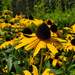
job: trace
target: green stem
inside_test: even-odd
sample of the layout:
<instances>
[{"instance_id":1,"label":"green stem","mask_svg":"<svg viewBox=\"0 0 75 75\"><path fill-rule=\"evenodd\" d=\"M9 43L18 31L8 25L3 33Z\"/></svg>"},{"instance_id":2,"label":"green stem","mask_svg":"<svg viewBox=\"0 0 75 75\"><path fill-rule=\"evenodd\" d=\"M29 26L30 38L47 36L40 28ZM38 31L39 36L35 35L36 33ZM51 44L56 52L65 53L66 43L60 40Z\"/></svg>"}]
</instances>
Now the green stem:
<instances>
[{"instance_id":1,"label":"green stem","mask_svg":"<svg viewBox=\"0 0 75 75\"><path fill-rule=\"evenodd\" d=\"M71 55L69 60L67 61L69 62L64 73L62 74L65 74L68 70L72 61L70 60L73 58L74 52L74 50Z\"/></svg>"},{"instance_id":2,"label":"green stem","mask_svg":"<svg viewBox=\"0 0 75 75\"><path fill-rule=\"evenodd\" d=\"M48 51L47 58L44 65L44 69L42 70L45 70L46 64L48 60L49 50Z\"/></svg>"},{"instance_id":3,"label":"green stem","mask_svg":"<svg viewBox=\"0 0 75 75\"><path fill-rule=\"evenodd\" d=\"M28 66L28 71L29 69L29 65L30 67L29 61L30 63L30 57L29 59ZM29 57L30 56L33 54L31 53L32 51L31 49Z\"/></svg>"},{"instance_id":4,"label":"green stem","mask_svg":"<svg viewBox=\"0 0 75 75\"><path fill-rule=\"evenodd\" d=\"M28 52L26 50L26 70L27 68L27 64Z\"/></svg>"},{"instance_id":5,"label":"green stem","mask_svg":"<svg viewBox=\"0 0 75 75\"><path fill-rule=\"evenodd\" d=\"M75 60L74 58L72 61L72 62L67 70L69 70L71 65L72 65Z\"/></svg>"},{"instance_id":6,"label":"green stem","mask_svg":"<svg viewBox=\"0 0 75 75\"><path fill-rule=\"evenodd\" d=\"M71 56L69 60L70 61L68 66L67 67L66 69L67 71L70 66L72 61L70 60L73 58L74 52L75 51L73 51Z\"/></svg>"},{"instance_id":7,"label":"green stem","mask_svg":"<svg viewBox=\"0 0 75 75\"><path fill-rule=\"evenodd\" d=\"M40 63L39 74L40 75L42 66L43 58L43 48L41 51L41 59Z\"/></svg>"}]
</instances>

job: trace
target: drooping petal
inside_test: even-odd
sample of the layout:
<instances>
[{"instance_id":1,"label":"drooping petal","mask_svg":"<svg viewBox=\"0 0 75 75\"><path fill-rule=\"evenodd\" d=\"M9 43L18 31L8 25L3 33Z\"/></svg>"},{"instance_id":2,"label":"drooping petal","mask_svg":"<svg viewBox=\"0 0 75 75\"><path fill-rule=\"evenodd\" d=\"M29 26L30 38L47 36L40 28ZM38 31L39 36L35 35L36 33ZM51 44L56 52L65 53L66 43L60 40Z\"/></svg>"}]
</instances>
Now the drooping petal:
<instances>
[{"instance_id":1,"label":"drooping petal","mask_svg":"<svg viewBox=\"0 0 75 75\"><path fill-rule=\"evenodd\" d=\"M53 67L55 67L57 63L57 59L54 59L52 63Z\"/></svg>"},{"instance_id":2,"label":"drooping petal","mask_svg":"<svg viewBox=\"0 0 75 75\"><path fill-rule=\"evenodd\" d=\"M75 46L73 46L74 52L75 50Z\"/></svg>"},{"instance_id":3,"label":"drooping petal","mask_svg":"<svg viewBox=\"0 0 75 75\"><path fill-rule=\"evenodd\" d=\"M43 73L42 75L49 75L51 69L46 69Z\"/></svg>"},{"instance_id":4,"label":"drooping petal","mask_svg":"<svg viewBox=\"0 0 75 75\"><path fill-rule=\"evenodd\" d=\"M38 72L38 70L36 66L35 65L31 65L33 66L33 74L35 75L39 75Z\"/></svg>"},{"instance_id":5,"label":"drooping petal","mask_svg":"<svg viewBox=\"0 0 75 75\"><path fill-rule=\"evenodd\" d=\"M43 48L47 47L44 45L43 47L43 43L44 42L40 41L35 48L33 52L33 55L36 56L38 52L39 52L41 48ZM44 47L44 46L45 46L46 47Z\"/></svg>"},{"instance_id":6,"label":"drooping petal","mask_svg":"<svg viewBox=\"0 0 75 75\"><path fill-rule=\"evenodd\" d=\"M27 70L25 70L23 71L25 75L31 75L31 73Z\"/></svg>"},{"instance_id":7,"label":"drooping petal","mask_svg":"<svg viewBox=\"0 0 75 75\"><path fill-rule=\"evenodd\" d=\"M47 46L52 53L54 54L58 53L57 49L51 44L49 43L47 43Z\"/></svg>"},{"instance_id":8,"label":"drooping petal","mask_svg":"<svg viewBox=\"0 0 75 75\"><path fill-rule=\"evenodd\" d=\"M42 41L40 41L41 45L41 48L46 48L46 42Z\"/></svg>"},{"instance_id":9,"label":"drooping petal","mask_svg":"<svg viewBox=\"0 0 75 75\"><path fill-rule=\"evenodd\" d=\"M65 42L67 41L60 38L54 38L56 39L60 42Z\"/></svg>"},{"instance_id":10,"label":"drooping petal","mask_svg":"<svg viewBox=\"0 0 75 75\"><path fill-rule=\"evenodd\" d=\"M24 34L28 36L33 36L33 37L37 35L34 33L32 34Z\"/></svg>"},{"instance_id":11,"label":"drooping petal","mask_svg":"<svg viewBox=\"0 0 75 75\"><path fill-rule=\"evenodd\" d=\"M31 37L33 38L26 39L25 42L22 43L16 46L15 49L21 48L22 47L32 42L38 38L36 37Z\"/></svg>"},{"instance_id":12,"label":"drooping petal","mask_svg":"<svg viewBox=\"0 0 75 75\"><path fill-rule=\"evenodd\" d=\"M25 47L25 51L26 49L27 51L31 49L36 46L36 45L39 41L39 39L37 39Z\"/></svg>"},{"instance_id":13,"label":"drooping petal","mask_svg":"<svg viewBox=\"0 0 75 75\"><path fill-rule=\"evenodd\" d=\"M61 66L64 64L60 61L58 61L58 64Z\"/></svg>"},{"instance_id":14,"label":"drooping petal","mask_svg":"<svg viewBox=\"0 0 75 75\"><path fill-rule=\"evenodd\" d=\"M23 42L29 39L29 38L24 37L23 39L18 42Z\"/></svg>"}]
</instances>

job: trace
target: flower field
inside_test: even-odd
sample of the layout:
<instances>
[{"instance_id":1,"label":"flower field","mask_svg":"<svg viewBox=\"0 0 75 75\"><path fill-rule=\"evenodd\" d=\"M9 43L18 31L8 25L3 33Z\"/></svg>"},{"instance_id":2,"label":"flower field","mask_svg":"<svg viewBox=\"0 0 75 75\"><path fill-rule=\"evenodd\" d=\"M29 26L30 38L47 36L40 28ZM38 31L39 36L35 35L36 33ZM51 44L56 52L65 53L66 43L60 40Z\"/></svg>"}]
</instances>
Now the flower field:
<instances>
[{"instance_id":1,"label":"flower field","mask_svg":"<svg viewBox=\"0 0 75 75\"><path fill-rule=\"evenodd\" d=\"M66 14L64 15L60 14L62 15L62 18L58 21L59 18L56 18L54 13L51 14L51 18L47 18L45 15L45 18L41 19L39 15L35 16L39 18L37 18L33 17L37 14L32 15L28 15L16 14L13 18L13 12L9 10L2 10L1 13L2 13L0 17L0 75L75 75L75 29L74 16L71 16L68 13L68 19L65 18L66 20L63 19ZM72 23L71 20L73 17L73 21ZM56 13L58 17L60 16ZM70 20L69 16L70 17L72 18ZM54 17L52 16L53 14L54 14ZM67 23L70 21L71 23ZM67 25L62 25L65 24ZM61 11L60 13L62 13Z\"/></svg>"}]
</instances>

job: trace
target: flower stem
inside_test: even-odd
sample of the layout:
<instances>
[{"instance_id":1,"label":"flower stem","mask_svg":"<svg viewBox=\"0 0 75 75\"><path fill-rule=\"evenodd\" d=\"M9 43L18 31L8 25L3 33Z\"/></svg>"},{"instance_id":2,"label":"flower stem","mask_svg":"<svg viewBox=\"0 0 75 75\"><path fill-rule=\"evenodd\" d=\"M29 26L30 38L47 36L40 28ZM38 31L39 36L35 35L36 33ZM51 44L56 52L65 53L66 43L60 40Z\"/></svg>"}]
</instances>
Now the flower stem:
<instances>
[{"instance_id":1,"label":"flower stem","mask_svg":"<svg viewBox=\"0 0 75 75\"><path fill-rule=\"evenodd\" d=\"M48 60L49 50L48 51L47 58L45 62L43 70L45 70L46 64Z\"/></svg>"},{"instance_id":2,"label":"flower stem","mask_svg":"<svg viewBox=\"0 0 75 75\"><path fill-rule=\"evenodd\" d=\"M66 73L68 70L72 61L73 55L74 55L74 51L73 51L68 61L69 61L69 62L64 73Z\"/></svg>"},{"instance_id":3,"label":"flower stem","mask_svg":"<svg viewBox=\"0 0 75 75\"><path fill-rule=\"evenodd\" d=\"M73 57L74 53L74 51L73 51L71 56L69 60L70 61L66 69L67 71L69 67L72 61L71 61Z\"/></svg>"},{"instance_id":4,"label":"flower stem","mask_svg":"<svg viewBox=\"0 0 75 75\"><path fill-rule=\"evenodd\" d=\"M41 59L40 63L39 74L40 75L42 66L43 56L43 48L41 51Z\"/></svg>"},{"instance_id":5,"label":"flower stem","mask_svg":"<svg viewBox=\"0 0 75 75\"><path fill-rule=\"evenodd\" d=\"M26 50L26 70L27 68L27 64L28 52Z\"/></svg>"}]
</instances>

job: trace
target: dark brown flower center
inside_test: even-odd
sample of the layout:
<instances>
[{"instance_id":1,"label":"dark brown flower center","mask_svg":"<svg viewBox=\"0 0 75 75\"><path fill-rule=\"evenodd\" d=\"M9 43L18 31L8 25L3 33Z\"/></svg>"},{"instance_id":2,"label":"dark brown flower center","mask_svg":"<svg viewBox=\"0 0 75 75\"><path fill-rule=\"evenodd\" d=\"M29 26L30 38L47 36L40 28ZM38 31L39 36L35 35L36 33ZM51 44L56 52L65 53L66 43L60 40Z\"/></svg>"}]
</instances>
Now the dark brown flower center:
<instances>
[{"instance_id":1,"label":"dark brown flower center","mask_svg":"<svg viewBox=\"0 0 75 75\"><path fill-rule=\"evenodd\" d=\"M7 19L6 21L5 19L5 23L8 23Z\"/></svg>"},{"instance_id":2,"label":"dark brown flower center","mask_svg":"<svg viewBox=\"0 0 75 75\"><path fill-rule=\"evenodd\" d=\"M32 32L29 28L25 28L23 31L24 34L32 34Z\"/></svg>"},{"instance_id":3,"label":"dark brown flower center","mask_svg":"<svg viewBox=\"0 0 75 75\"><path fill-rule=\"evenodd\" d=\"M42 40L46 40L50 38L51 34L50 33L49 27L44 23L42 24L38 27L38 28L36 32L36 36L40 39Z\"/></svg>"},{"instance_id":4,"label":"dark brown flower center","mask_svg":"<svg viewBox=\"0 0 75 75\"><path fill-rule=\"evenodd\" d=\"M49 19L47 22L48 25L52 25L52 23Z\"/></svg>"},{"instance_id":5,"label":"dark brown flower center","mask_svg":"<svg viewBox=\"0 0 75 75\"><path fill-rule=\"evenodd\" d=\"M14 25L14 23L12 22L9 23L12 25Z\"/></svg>"},{"instance_id":6,"label":"dark brown flower center","mask_svg":"<svg viewBox=\"0 0 75 75\"><path fill-rule=\"evenodd\" d=\"M57 52L55 55L55 59L58 59L59 54Z\"/></svg>"},{"instance_id":7,"label":"dark brown flower center","mask_svg":"<svg viewBox=\"0 0 75 75\"><path fill-rule=\"evenodd\" d=\"M71 44L75 46L75 39L73 39L72 41L71 39Z\"/></svg>"},{"instance_id":8,"label":"dark brown flower center","mask_svg":"<svg viewBox=\"0 0 75 75\"><path fill-rule=\"evenodd\" d=\"M55 25L51 25L50 29L52 32L56 32L57 30L57 26Z\"/></svg>"},{"instance_id":9,"label":"dark brown flower center","mask_svg":"<svg viewBox=\"0 0 75 75\"><path fill-rule=\"evenodd\" d=\"M30 15L29 14L29 19L31 20L35 19Z\"/></svg>"},{"instance_id":10,"label":"dark brown flower center","mask_svg":"<svg viewBox=\"0 0 75 75\"><path fill-rule=\"evenodd\" d=\"M9 41L13 39L14 38L6 37L6 41Z\"/></svg>"},{"instance_id":11,"label":"dark brown flower center","mask_svg":"<svg viewBox=\"0 0 75 75\"><path fill-rule=\"evenodd\" d=\"M26 19L29 19L27 18L29 17L25 16Z\"/></svg>"}]
</instances>

